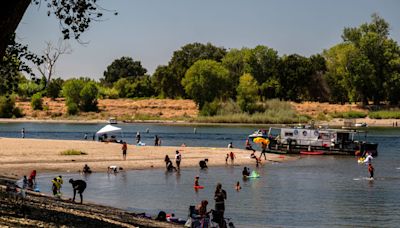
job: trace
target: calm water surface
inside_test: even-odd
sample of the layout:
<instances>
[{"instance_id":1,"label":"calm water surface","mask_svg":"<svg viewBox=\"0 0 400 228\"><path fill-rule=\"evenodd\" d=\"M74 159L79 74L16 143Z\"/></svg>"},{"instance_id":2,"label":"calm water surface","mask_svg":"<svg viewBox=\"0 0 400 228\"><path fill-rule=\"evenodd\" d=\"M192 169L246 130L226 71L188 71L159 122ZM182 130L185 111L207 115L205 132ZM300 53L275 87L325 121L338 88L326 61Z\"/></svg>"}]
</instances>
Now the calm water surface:
<instances>
[{"instance_id":1,"label":"calm water surface","mask_svg":"<svg viewBox=\"0 0 400 228\"><path fill-rule=\"evenodd\" d=\"M154 215L160 210L164 210L168 213L175 212L179 217L186 218L189 205L195 205L205 198L210 202L209 209L214 207L213 195L216 183L221 182L228 195L226 206L226 216L232 218L236 226L241 227L387 227L399 227L400 217L400 146L399 129L389 128L370 128L368 140L379 143L379 156L374 159L375 173L375 181L367 180L368 173L365 165L358 165L354 157L340 156L302 156L298 161L283 163L270 163L258 169L262 178L245 181L241 179L242 166L214 167L204 172L196 168L184 169L179 173L166 173L160 169L122 172L116 175L110 175L103 173L96 173L86 176L69 173L63 174L65 182L71 177L85 179L88 183L88 187L84 194L84 199L138 212L145 212ZM145 142L151 143L155 133L163 138L163 145L179 145L183 142L189 145L214 146L224 147L231 141L235 144L241 146L247 134L259 127L197 127L197 134L193 134L193 126L145 125L121 125L124 129L124 136L133 139L135 133L150 128L150 134L142 133ZM20 137L20 129L25 126L27 137L42 138L81 139L86 131L96 131L103 125L49 124L24 124L0 124L0 137ZM50 180L56 174L45 174L38 177L39 187L43 192L50 193ZM192 187L195 175L200 175L200 183L206 188L195 193ZM65 196L71 196L70 184L64 182L63 191ZM243 188L239 193L234 190L235 181L240 181Z\"/></svg>"}]
</instances>

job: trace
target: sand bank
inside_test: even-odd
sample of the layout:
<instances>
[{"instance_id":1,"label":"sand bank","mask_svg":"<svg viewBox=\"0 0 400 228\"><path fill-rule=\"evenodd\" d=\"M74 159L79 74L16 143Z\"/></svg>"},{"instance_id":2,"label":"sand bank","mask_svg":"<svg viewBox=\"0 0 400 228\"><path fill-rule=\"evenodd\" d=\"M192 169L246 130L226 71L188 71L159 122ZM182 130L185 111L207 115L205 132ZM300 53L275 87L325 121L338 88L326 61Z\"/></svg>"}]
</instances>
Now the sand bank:
<instances>
[{"instance_id":1,"label":"sand bank","mask_svg":"<svg viewBox=\"0 0 400 228\"><path fill-rule=\"evenodd\" d=\"M19 178L25 175L29 175L31 170L36 169L39 173L44 172L78 172L87 163L94 172L106 172L109 165L116 165L122 167L126 170L138 169L165 168L164 158L167 153L174 163L175 151L177 150L181 151L182 157L181 168L190 167L198 167L198 162L205 158L209 159L209 166L224 166L226 154L232 151L236 154L235 164L242 165L255 165L254 159L250 159L250 151L238 149L199 147L136 146L128 144L127 160L122 160L121 144L90 141L64 140L32 139L4 138L0 138L0 175ZM263 160L264 164L271 161L282 161L293 160L297 158L296 156L287 156L283 155L267 154L267 161ZM78 150L87 153L87 155L61 155L62 152L70 149Z\"/></svg>"}]
</instances>

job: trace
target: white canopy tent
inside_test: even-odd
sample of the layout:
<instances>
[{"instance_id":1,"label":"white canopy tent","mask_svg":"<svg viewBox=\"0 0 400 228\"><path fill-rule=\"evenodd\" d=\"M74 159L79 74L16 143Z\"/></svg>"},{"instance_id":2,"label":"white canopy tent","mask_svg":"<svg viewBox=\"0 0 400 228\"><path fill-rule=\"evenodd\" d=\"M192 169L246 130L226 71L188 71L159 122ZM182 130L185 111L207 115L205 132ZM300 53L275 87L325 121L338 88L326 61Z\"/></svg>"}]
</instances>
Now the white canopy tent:
<instances>
[{"instance_id":1,"label":"white canopy tent","mask_svg":"<svg viewBox=\"0 0 400 228\"><path fill-rule=\"evenodd\" d=\"M105 126L95 133L98 135L100 134L104 134L108 133L121 131L122 129L111 125L109 124Z\"/></svg>"}]
</instances>

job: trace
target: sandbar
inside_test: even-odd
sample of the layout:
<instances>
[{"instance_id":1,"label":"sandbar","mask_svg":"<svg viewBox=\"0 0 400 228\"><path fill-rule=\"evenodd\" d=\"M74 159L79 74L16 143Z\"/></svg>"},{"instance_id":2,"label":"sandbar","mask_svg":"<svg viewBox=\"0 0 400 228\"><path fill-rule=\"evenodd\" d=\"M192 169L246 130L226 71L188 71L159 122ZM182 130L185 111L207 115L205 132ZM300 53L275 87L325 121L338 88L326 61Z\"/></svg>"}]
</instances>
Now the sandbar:
<instances>
[{"instance_id":1,"label":"sandbar","mask_svg":"<svg viewBox=\"0 0 400 228\"><path fill-rule=\"evenodd\" d=\"M233 165L246 165L255 166L255 160L250 158L251 151L235 148L231 149L225 148L203 147L157 146L144 146L128 145L127 159L123 161L122 154L122 145L117 143L108 143L85 140L61 140L18 138L0 138L0 175L15 178L20 178L24 175L28 175L33 169L37 170L39 174L46 172L79 172L87 163L94 172L106 172L109 165L115 165L121 167L125 170L144 169L154 169L158 168L165 169L164 155L169 155L175 166L174 158L176 149L180 151L182 155L181 169L192 167L197 167L200 160L207 158L209 159L208 166L220 166L231 165L230 160L227 165L225 159L227 153L233 151L236 157ZM267 160L262 159L262 165L266 165L270 162L278 162L296 160L298 156L272 154L267 154ZM81 151L87 155L61 155L62 152L71 149ZM260 152L255 152L259 156Z\"/></svg>"}]
</instances>

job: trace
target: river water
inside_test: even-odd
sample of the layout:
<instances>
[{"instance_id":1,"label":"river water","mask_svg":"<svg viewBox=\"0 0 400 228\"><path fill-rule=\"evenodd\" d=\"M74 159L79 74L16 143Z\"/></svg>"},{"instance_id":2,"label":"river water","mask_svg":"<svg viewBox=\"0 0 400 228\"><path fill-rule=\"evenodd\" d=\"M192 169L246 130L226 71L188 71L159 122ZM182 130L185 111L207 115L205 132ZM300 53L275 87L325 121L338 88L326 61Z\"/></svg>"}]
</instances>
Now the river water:
<instances>
[{"instance_id":1,"label":"river water","mask_svg":"<svg viewBox=\"0 0 400 228\"><path fill-rule=\"evenodd\" d=\"M179 217L186 219L189 205L194 205L205 199L209 201L209 209L214 207L213 197L216 183L221 182L228 195L226 203L226 217L230 217L237 227L399 227L400 217L400 128L369 128L368 141L379 143L379 156L373 160L376 177L374 181L368 180L367 166L357 164L356 158L349 156L301 156L299 160L283 163L269 163L257 170L262 177L245 181L241 179L242 166L212 167L205 171L194 168L183 169L178 173L166 173L161 169L128 171L117 174L96 173L86 176L73 173L63 173L64 180L63 191L65 197L71 197L71 186L67 183L69 178L85 179L89 185L84 194L84 199L129 210L156 215L161 209L169 213L173 212ZM161 137L164 145L179 145L183 143L192 146L202 146L225 147L230 142L241 147L247 135L261 126L248 127L206 126L174 126L150 124L123 124L124 137L132 142L137 131L141 131L143 141L151 145L155 133ZM82 139L84 134L95 132L103 125L68 124L11 123L13 124L0 124L0 137L20 137L20 130L24 126L27 138ZM38 177L39 188L44 192L50 193L50 181L56 174L45 174ZM206 187L196 192L192 187L195 175L200 175L200 183ZM242 184L242 190L238 192L233 187L238 180ZM149 133L143 133L149 127ZM196 135L192 132L196 127Z\"/></svg>"}]
</instances>

